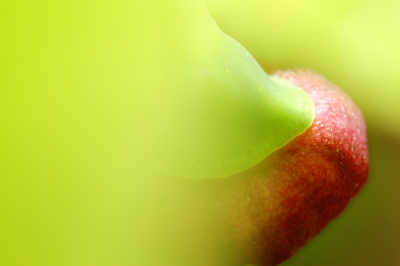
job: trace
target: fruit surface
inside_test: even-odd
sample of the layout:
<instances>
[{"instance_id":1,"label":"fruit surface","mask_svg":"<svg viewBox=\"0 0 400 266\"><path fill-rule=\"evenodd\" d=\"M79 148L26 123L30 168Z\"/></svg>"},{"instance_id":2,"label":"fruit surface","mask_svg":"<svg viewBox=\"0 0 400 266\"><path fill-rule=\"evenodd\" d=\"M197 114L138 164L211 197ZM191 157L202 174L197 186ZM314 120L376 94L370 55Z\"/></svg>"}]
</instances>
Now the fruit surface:
<instances>
[{"instance_id":1,"label":"fruit surface","mask_svg":"<svg viewBox=\"0 0 400 266\"><path fill-rule=\"evenodd\" d=\"M278 76L303 89L313 101L315 106L315 119L313 125L304 133L254 167L229 178L194 180L176 178L174 182L165 186L167 191L162 198L175 199L174 203L164 201L165 205L163 221L171 220L170 224L166 223L162 228L170 230L169 238L173 240L167 255L176 262L194 265L276 265L293 256L297 250L305 245L345 208L348 203L359 191L367 179L369 167L365 124L361 113L348 96L321 76L310 71L297 70L274 73ZM174 219L165 218L174 212ZM179 254L174 254L174 250L179 250Z\"/></svg>"}]
</instances>

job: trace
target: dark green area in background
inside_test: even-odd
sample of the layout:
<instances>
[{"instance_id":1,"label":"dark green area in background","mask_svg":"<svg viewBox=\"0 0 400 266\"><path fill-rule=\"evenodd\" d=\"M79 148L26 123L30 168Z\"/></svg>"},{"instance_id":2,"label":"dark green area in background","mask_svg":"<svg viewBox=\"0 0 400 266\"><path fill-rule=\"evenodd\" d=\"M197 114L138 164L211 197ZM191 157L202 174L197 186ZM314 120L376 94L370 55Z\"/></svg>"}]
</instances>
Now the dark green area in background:
<instances>
[{"instance_id":1,"label":"dark green area in background","mask_svg":"<svg viewBox=\"0 0 400 266\"><path fill-rule=\"evenodd\" d=\"M364 266L387 265L398 265L399 259L400 233L399 227L400 221L400 177L400 143L373 128L369 132L371 169L369 179L365 187L355 199L350 203L346 209L336 220L332 221L324 231L301 250L290 260L281 265L287 266L339 266L349 266L360 265Z\"/></svg>"}]
</instances>

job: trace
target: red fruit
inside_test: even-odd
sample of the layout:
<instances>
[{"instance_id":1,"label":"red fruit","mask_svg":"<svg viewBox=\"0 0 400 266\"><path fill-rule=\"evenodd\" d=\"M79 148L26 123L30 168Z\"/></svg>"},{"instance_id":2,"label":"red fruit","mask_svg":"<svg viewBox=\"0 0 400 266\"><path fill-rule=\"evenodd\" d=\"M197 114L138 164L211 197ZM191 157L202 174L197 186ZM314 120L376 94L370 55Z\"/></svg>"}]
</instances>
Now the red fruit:
<instances>
[{"instance_id":1,"label":"red fruit","mask_svg":"<svg viewBox=\"0 0 400 266\"><path fill-rule=\"evenodd\" d=\"M167 256L176 262L189 265L276 265L291 257L299 249L305 245L327 225L329 221L341 213L352 197L356 195L367 179L369 167L365 124L361 113L348 96L322 77L310 71L299 70L279 72L274 74L305 90L313 101L315 106L315 119L313 125L304 133L254 167L229 178L195 180L177 178L172 189L166 185L166 193L161 198L172 198L177 201L166 203L164 221L170 220L162 228L165 237L172 241L166 250ZM169 219L172 214L176 219Z\"/></svg>"},{"instance_id":2,"label":"red fruit","mask_svg":"<svg viewBox=\"0 0 400 266\"><path fill-rule=\"evenodd\" d=\"M366 130L362 114L349 97L334 85L312 71L281 71L274 74L287 80L291 83L301 88L310 96L315 106L315 119L311 128L269 157L261 164L250 170L245 174L261 179L269 178L268 185L273 192L273 203L266 211L273 213L269 220L255 219L255 224L264 233L257 236L252 236L253 247L249 249L249 261L254 264L269 265L275 265L289 258L299 249L305 245L327 225L329 221L341 213L348 203L350 199L356 195L367 179L369 169ZM261 195L264 182L260 182L257 186L255 194ZM263 222L268 223L268 228L263 226Z\"/></svg>"}]
</instances>

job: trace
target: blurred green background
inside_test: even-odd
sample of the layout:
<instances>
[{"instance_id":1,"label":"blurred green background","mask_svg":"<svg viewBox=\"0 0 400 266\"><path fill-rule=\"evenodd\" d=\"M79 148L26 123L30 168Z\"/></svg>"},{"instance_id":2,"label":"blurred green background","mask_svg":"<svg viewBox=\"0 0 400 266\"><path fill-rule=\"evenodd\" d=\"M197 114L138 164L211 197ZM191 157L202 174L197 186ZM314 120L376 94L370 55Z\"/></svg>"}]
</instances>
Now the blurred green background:
<instances>
[{"instance_id":1,"label":"blurred green background","mask_svg":"<svg viewBox=\"0 0 400 266\"><path fill-rule=\"evenodd\" d=\"M320 72L348 93L363 111L368 127L371 168L369 180L363 190L349 205L347 209L307 246L301 250L290 260L282 265L289 266L334 265L400 265L400 163L400 8L400 1L396 0L370 1L372 0L326 1L314 0L262 1L229 1L216 3L210 0L210 10L222 30L236 39L248 49L259 61L269 64L272 69L292 67L305 67Z\"/></svg>"},{"instance_id":2,"label":"blurred green background","mask_svg":"<svg viewBox=\"0 0 400 266\"><path fill-rule=\"evenodd\" d=\"M192 19L184 15L185 9L169 24L160 29L155 26L170 11L161 8L141 14L137 12L140 1L133 1L120 6L111 2L72 1L63 6L50 2L0 1L0 220L0 265L55 265L61 262L65 265L131 265L131 254L136 247L130 240L140 234L132 225L139 222L126 208L136 208L135 201L147 192L136 191L131 176L141 172L141 157L132 153L139 141L128 138L131 131L148 126L142 119L152 114L152 110L146 110L148 92L128 91L123 84L138 85L130 72L145 76L165 67L164 62L174 58L158 48L135 42L135 36L161 43L170 37L167 27ZM367 120L370 146L371 171L369 182L339 218L332 222L322 233L284 265L400 265L400 122L400 0L291 0L281 1L259 0L207 0L209 11L223 31L238 41L258 60L274 68L305 67L319 72L345 90L361 108ZM144 22L160 35L154 36L137 28L127 26L131 21ZM151 76L146 80L146 86L162 86L161 81ZM106 90L109 83L120 89L117 95ZM54 93L52 88L61 82L61 93ZM161 102L163 96L156 95L152 104ZM174 51L174 41L165 44ZM136 158L135 166L125 158ZM78 90L83 84L89 91ZM153 62L143 66L137 62ZM8 90L4 88L24 88L20 90ZM103 12L110 16L96 17ZM54 58L60 59L54 68ZM145 17L153 11L154 17ZM128 45L122 51L121 43ZM136 136L140 141L146 136ZM78 25L81 31L73 31ZM111 20L118 15L119 21ZM131 106L132 98L137 105ZM93 14L82 19L82 15Z\"/></svg>"}]
</instances>

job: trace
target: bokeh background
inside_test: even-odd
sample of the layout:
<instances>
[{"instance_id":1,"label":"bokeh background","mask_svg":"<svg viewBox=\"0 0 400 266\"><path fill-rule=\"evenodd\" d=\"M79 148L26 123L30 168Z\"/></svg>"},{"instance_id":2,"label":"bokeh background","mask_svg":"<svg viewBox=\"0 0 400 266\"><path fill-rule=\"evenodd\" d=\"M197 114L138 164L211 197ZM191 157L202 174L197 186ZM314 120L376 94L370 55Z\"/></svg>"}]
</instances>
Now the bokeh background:
<instances>
[{"instance_id":1,"label":"bokeh background","mask_svg":"<svg viewBox=\"0 0 400 266\"><path fill-rule=\"evenodd\" d=\"M369 180L365 187L338 218L330 223L328 227L290 260L282 265L289 266L334 265L400 265L400 128L400 0L355 0L343 1L297 0L275 1L224 1L218 2L209 0L210 11L222 29L241 43L260 61L270 65L271 69L294 67L309 68L321 73L348 93L364 112L368 127L371 168Z\"/></svg>"},{"instance_id":2,"label":"bokeh background","mask_svg":"<svg viewBox=\"0 0 400 266\"><path fill-rule=\"evenodd\" d=\"M165 68L162 51L154 55L154 47L135 45L134 32L145 38L161 43L171 37L168 33L149 23L160 35L155 36L128 26L127 22L148 21L170 15L168 10L155 10L157 16L149 18L135 12L142 1L124 2L123 8L111 1L71 1L67 3L46 1L33 2L21 1L0 1L0 244L0 265L54 265L57 261L65 265L129 265L134 247L130 240L142 233L134 231L135 217L125 209L134 207L135 197L149 197L149 193L139 190L132 193L132 176L140 165L140 159L133 153L135 140L125 141L136 127L124 122L144 120L145 115L134 111L147 109L142 92L126 90L124 84L136 82L131 73L139 73L150 85L161 86L160 82L147 74ZM368 125L371 169L369 181L340 217L335 220L318 236L284 265L288 266L337 265L400 265L400 10L400 0L207 0L209 11L223 31L238 41L260 62L269 65L271 70L292 67L309 68L321 73L348 93L363 111ZM148 62L149 58L155 62L144 69L132 62ZM110 84L121 89L116 93L106 91ZM137 158L137 166L125 158ZM136 54L134 49L153 52ZM53 87L57 85L61 92L55 93ZM176 49L172 40L169 48ZM83 85L88 91L79 90ZM132 98L138 105L132 106ZM156 102L164 99L155 97Z\"/></svg>"}]
</instances>

